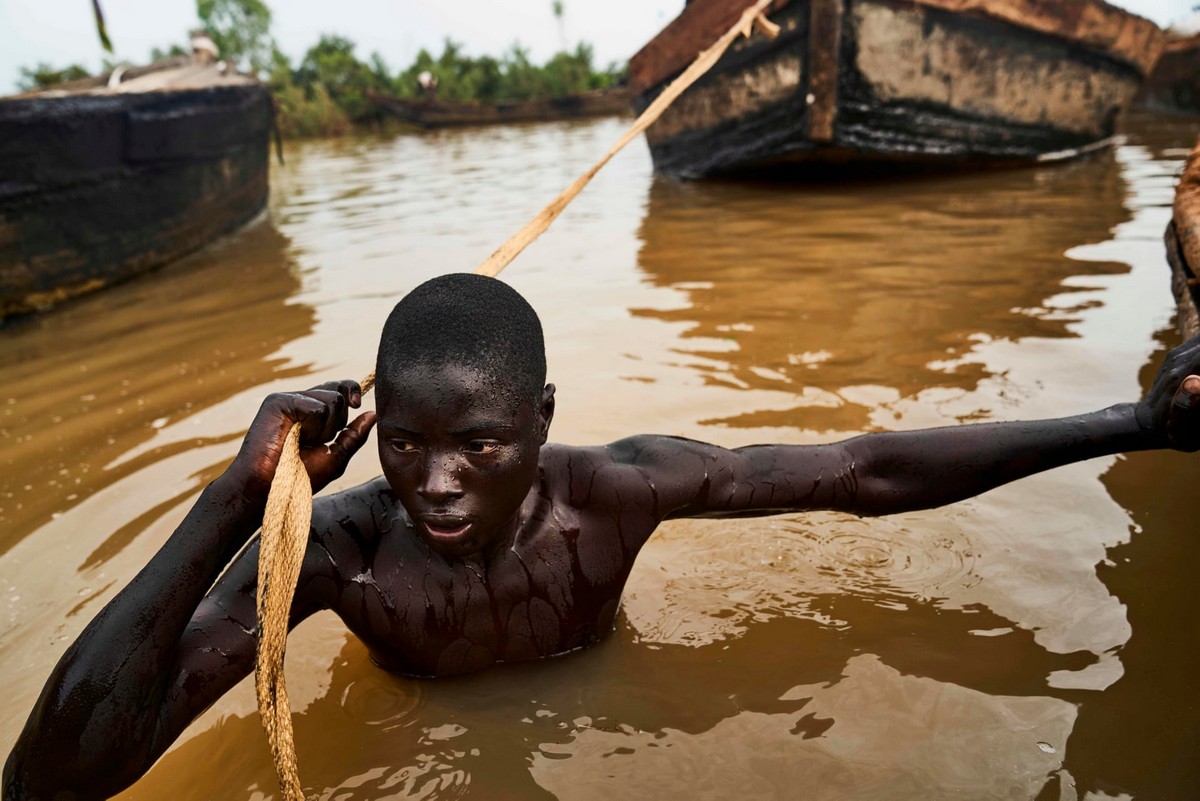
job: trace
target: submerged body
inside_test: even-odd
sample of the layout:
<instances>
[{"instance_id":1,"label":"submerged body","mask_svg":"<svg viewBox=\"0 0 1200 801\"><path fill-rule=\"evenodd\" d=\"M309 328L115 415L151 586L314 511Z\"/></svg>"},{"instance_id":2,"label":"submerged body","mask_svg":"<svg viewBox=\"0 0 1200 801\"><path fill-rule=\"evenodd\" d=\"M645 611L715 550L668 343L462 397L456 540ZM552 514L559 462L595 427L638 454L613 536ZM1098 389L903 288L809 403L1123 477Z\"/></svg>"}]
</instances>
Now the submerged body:
<instances>
[{"instance_id":1,"label":"submerged body","mask_svg":"<svg viewBox=\"0 0 1200 801\"><path fill-rule=\"evenodd\" d=\"M508 357L472 332L463 345L440 352L441 339L457 336L452 323L423 340L413 332L430 326L402 302L392 317L413 318L403 331L385 330L379 361L379 412L348 416L362 402L359 387L349 380L267 398L232 465L208 489L153 560L93 621L56 666L4 770L4 799L107 797L142 775L195 717L252 670L255 650L256 532L286 432L300 423L303 458L316 491L340 475L377 421L381 478L317 501L290 624L324 609L334 610L386 669L419 675L446 675L479 669L496 662L529 660L579 648L611 632L622 589L640 549L661 521L674 517L745 516L818 509L877 515L943 505L1054 466L1111 453L1159 447L1197 449L1200 342L1192 341L1172 353L1146 399L1071 418L867 435L839 443L813 446L760 445L732 450L674 437L640 436L588 448L546 444L554 409L554 385L544 385L544 363L527 363L541 348L540 336L503 334L518 345ZM495 282L476 286L472 281L449 281L454 292L483 291L479 306L455 314L488 326L521 310L504 308ZM438 306L431 316L453 322L457 318Z\"/></svg>"}]
</instances>

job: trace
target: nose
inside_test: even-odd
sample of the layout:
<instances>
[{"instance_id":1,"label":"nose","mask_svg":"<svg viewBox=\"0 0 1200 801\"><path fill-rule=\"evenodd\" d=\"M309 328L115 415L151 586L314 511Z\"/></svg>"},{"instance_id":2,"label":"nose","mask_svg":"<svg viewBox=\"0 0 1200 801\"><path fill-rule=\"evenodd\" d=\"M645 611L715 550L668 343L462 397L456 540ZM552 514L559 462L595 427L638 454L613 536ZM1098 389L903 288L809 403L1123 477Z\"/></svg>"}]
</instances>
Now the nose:
<instances>
[{"instance_id":1,"label":"nose","mask_svg":"<svg viewBox=\"0 0 1200 801\"><path fill-rule=\"evenodd\" d=\"M460 466L455 456L443 453L431 453L424 462L422 479L418 488L418 494L427 501L433 504L442 504L462 497L463 491L458 477Z\"/></svg>"}]
</instances>

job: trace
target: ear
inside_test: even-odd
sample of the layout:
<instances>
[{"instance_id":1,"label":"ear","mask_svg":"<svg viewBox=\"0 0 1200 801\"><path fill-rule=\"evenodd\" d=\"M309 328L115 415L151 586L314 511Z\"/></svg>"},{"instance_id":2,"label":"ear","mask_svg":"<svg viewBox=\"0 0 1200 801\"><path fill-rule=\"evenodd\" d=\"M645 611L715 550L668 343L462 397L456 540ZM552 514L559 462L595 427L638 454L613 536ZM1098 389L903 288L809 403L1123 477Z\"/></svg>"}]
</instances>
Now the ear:
<instances>
[{"instance_id":1,"label":"ear","mask_svg":"<svg viewBox=\"0 0 1200 801\"><path fill-rule=\"evenodd\" d=\"M543 390L541 401L538 412L539 416L539 438L541 444L545 444L547 440L550 426L554 415L555 407L555 394L556 388L554 384L547 384Z\"/></svg>"}]
</instances>

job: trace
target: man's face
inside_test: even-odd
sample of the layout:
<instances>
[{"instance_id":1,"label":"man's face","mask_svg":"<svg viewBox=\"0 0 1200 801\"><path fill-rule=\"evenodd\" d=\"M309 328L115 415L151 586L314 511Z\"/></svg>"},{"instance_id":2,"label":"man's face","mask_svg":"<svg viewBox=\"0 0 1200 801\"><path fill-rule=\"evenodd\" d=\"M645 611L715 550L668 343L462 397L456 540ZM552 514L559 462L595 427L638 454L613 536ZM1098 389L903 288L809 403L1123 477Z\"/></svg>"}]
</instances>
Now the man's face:
<instances>
[{"instance_id":1,"label":"man's face","mask_svg":"<svg viewBox=\"0 0 1200 801\"><path fill-rule=\"evenodd\" d=\"M378 439L383 473L411 517L418 535L435 551L443 555L459 557L483 551L516 531L518 513L537 475L539 448L545 443L553 408L553 386L548 386L539 407L512 383L462 366L448 365L439 367L413 367L400 374L379 400Z\"/></svg>"}]
</instances>

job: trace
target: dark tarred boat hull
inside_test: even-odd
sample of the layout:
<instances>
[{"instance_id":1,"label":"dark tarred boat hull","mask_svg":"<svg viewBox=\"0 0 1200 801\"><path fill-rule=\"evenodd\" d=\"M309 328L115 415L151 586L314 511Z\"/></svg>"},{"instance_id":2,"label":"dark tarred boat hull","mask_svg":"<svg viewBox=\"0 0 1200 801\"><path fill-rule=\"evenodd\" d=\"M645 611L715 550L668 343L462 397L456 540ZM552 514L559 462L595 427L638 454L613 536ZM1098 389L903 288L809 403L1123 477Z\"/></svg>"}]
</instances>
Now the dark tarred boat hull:
<instances>
[{"instance_id":1,"label":"dark tarred boat hull","mask_svg":"<svg viewBox=\"0 0 1200 801\"><path fill-rule=\"evenodd\" d=\"M140 93L36 96L0 101L0 318L46 308L60 301L136 276L195 250L253 218L265 207L268 189L268 146L272 116L270 93L256 84Z\"/></svg>"}]
</instances>

